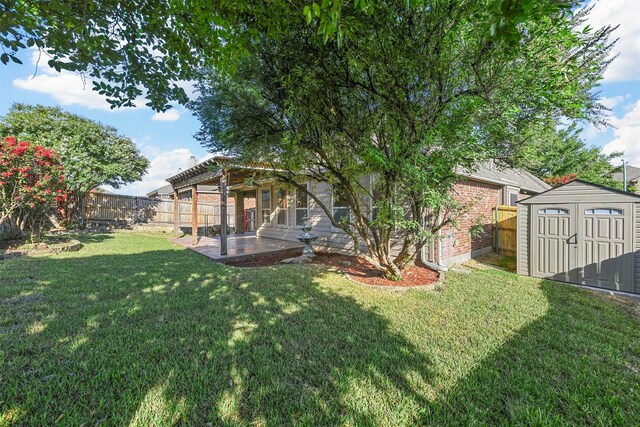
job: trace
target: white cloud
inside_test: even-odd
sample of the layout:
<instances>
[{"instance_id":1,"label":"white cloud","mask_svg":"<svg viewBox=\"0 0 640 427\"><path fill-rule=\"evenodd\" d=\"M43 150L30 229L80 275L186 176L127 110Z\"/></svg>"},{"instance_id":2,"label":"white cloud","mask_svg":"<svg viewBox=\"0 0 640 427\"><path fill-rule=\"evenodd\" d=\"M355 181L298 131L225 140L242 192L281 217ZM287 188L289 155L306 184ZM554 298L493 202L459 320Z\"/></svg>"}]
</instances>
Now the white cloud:
<instances>
[{"instance_id":1,"label":"white cloud","mask_svg":"<svg viewBox=\"0 0 640 427\"><path fill-rule=\"evenodd\" d=\"M617 151L623 151L625 160L629 161L630 165L640 166L640 99L635 102L632 109L621 118L615 117L611 117L611 122L614 127L614 139L610 142L604 145L603 150L606 154Z\"/></svg>"},{"instance_id":2,"label":"white cloud","mask_svg":"<svg viewBox=\"0 0 640 427\"><path fill-rule=\"evenodd\" d=\"M180 169L183 170L187 169L189 159L193 154L189 148L178 148L171 150L161 151L151 146L142 143L140 149L147 157L151 159L148 172L140 181L124 186L118 189L114 189L106 187L108 190L119 194L136 195L142 196L157 188L167 185L166 179L170 176L176 174ZM212 157L214 155L210 153L197 160L200 162Z\"/></svg>"},{"instance_id":3,"label":"white cloud","mask_svg":"<svg viewBox=\"0 0 640 427\"><path fill-rule=\"evenodd\" d=\"M151 119L151 120L158 121L175 121L179 120L180 116L180 112L174 107L164 112L158 112L153 115Z\"/></svg>"},{"instance_id":4,"label":"white cloud","mask_svg":"<svg viewBox=\"0 0 640 427\"><path fill-rule=\"evenodd\" d=\"M638 71L640 67L640 26L638 22L640 15L640 0L596 0L593 9L590 14L588 24L595 29L600 28L606 25L620 25L612 36L619 39L613 51L620 54L608 68L604 75L604 81L617 81L636 80L640 78Z\"/></svg>"},{"instance_id":5,"label":"white cloud","mask_svg":"<svg viewBox=\"0 0 640 427\"><path fill-rule=\"evenodd\" d=\"M625 99L629 98L629 95L621 95L617 96L601 98L600 103L604 106L610 109L611 109L621 104Z\"/></svg>"},{"instance_id":6,"label":"white cloud","mask_svg":"<svg viewBox=\"0 0 640 427\"><path fill-rule=\"evenodd\" d=\"M34 76L19 78L13 80L13 85L19 88L40 93L49 95L55 99L60 105L77 105L91 109L97 109L107 111L118 111L111 109L105 97L92 89L93 85L91 79L84 79L78 74L68 71L64 71L58 72L48 65L48 57L43 54L41 58L37 50L34 50L32 56L32 63L37 69L38 73ZM146 108L144 99L136 101L136 108Z\"/></svg>"}]
</instances>

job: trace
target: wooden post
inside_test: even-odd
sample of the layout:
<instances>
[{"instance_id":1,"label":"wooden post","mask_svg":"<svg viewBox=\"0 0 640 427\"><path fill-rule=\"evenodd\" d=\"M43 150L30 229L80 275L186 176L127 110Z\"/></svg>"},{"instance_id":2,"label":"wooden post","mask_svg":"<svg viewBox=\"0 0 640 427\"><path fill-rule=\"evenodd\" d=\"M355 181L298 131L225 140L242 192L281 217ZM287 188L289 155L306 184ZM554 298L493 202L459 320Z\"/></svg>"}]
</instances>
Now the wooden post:
<instances>
[{"instance_id":1,"label":"wooden post","mask_svg":"<svg viewBox=\"0 0 640 427\"><path fill-rule=\"evenodd\" d=\"M174 225L173 229L174 237L178 237L179 223L179 209L178 194L178 190L176 189L174 190L173 199L174 203L173 208L173 219Z\"/></svg>"},{"instance_id":2,"label":"wooden post","mask_svg":"<svg viewBox=\"0 0 640 427\"><path fill-rule=\"evenodd\" d=\"M198 241L198 199L197 186L193 184L192 189L192 245L197 245Z\"/></svg>"},{"instance_id":3,"label":"wooden post","mask_svg":"<svg viewBox=\"0 0 640 427\"><path fill-rule=\"evenodd\" d=\"M245 230L244 229L245 224L244 223L245 218L244 217L244 193L240 191L235 193L235 226L236 234L243 234Z\"/></svg>"},{"instance_id":4,"label":"wooden post","mask_svg":"<svg viewBox=\"0 0 640 427\"><path fill-rule=\"evenodd\" d=\"M228 199L227 178L227 174L225 170L223 170L220 180L220 218L221 228L220 235L221 233L220 248L220 255L227 255L227 203Z\"/></svg>"}]
</instances>

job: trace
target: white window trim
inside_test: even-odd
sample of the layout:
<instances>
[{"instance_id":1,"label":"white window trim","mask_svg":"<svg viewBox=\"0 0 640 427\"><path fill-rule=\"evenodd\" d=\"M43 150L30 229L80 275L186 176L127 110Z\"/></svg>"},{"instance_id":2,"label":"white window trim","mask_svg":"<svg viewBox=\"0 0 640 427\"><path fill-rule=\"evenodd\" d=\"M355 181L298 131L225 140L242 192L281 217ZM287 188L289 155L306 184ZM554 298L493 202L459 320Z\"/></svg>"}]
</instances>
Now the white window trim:
<instances>
[{"instance_id":1,"label":"white window trim","mask_svg":"<svg viewBox=\"0 0 640 427\"><path fill-rule=\"evenodd\" d=\"M272 206L273 202L272 203L273 197L273 192L271 187L267 187L269 188L261 188L260 195L260 211L262 224L273 224L271 216L273 212ZM266 209L263 204L263 200L262 195L263 195L263 191L268 191L269 193L269 205ZM264 221L264 211L265 211L268 210L269 212L269 216L268 214L269 221L267 222Z\"/></svg>"},{"instance_id":2,"label":"white window trim","mask_svg":"<svg viewBox=\"0 0 640 427\"><path fill-rule=\"evenodd\" d=\"M297 224L298 215L298 211L306 211L305 215L310 221L310 203L311 199L308 193L309 191L309 184L305 183L306 192L305 196L307 200L306 204L307 208L298 208L298 196L299 188L296 187L294 194L294 204L295 214L294 218L295 226L302 226L303 224Z\"/></svg>"},{"instance_id":3,"label":"white window trim","mask_svg":"<svg viewBox=\"0 0 640 427\"><path fill-rule=\"evenodd\" d=\"M335 198L334 195L334 189L332 185L331 187L331 211L332 219L334 219L335 218L334 211L336 207L334 203ZM350 207L346 206L339 206L336 208L344 209L348 209L348 216L349 214L348 221L351 222L352 220L352 211ZM332 230L336 231L337 230L344 232L344 231L341 227L337 227L332 223Z\"/></svg>"},{"instance_id":4,"label":"white window trim","mask_svg":"<svg viewBox=\"0 0 640 427\"><path fill-rule=\"evenodd\" d=\"M287 228L289 225L289 192L287 188L283 186L277 186L275 192L275 207L274 211L275 215L275 221L273 224L281 228ZM278 205L278 193L281 189L285 191L284 203L285 201L285 207L281 209ZM285 211L285 223L281 225L278 221L280 211Z\"/></svg>"},{"instance_id":5,"label":"white window trim","mask_svg":"<svg viewBox=\"0 0 640 427\"><path fill-rule=\"evenodd\" d=\"M624 215L624 210L622 209L616 208L601 207L597 208L591 208L585 209L584 214L587 215L595 215L614 216L619 217ZM596 212L596 210L606 210L610 212Z\"/></svg>"},{"instance_id":6,"label":"white window trim","mask_svg":"<svg viewBox=\"0 0 640 427\"><path fill-rule=\"evenodd\" d=\"M369 174L369 208L368 206L369 212L369 220L372 221L374 220L374 216L375 204L376 203L373 196L374 190L373 192L375 182L376 180L375 176L373 174Z\"/></svg>"}]
</instances>

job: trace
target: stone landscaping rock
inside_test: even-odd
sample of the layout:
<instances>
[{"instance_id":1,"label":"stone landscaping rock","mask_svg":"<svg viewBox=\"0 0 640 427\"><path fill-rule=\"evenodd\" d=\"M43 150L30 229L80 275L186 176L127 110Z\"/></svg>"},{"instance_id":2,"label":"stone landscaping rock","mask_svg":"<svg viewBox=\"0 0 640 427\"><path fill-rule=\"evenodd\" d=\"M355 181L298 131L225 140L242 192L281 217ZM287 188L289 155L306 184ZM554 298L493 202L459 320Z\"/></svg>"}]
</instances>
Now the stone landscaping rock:
<instances>
[{"instance_id":1,"label":"stone landscaping rock","mask_svg":"<svg viewBox=\"0 0 640 427\"><path fill-rule=\"evenodd\" d=\"M34 249L24 250L16 250L3 253L0 253L0 261L6 259L22 256L49 254L57 254L63 252L72 252L79 251L83 246L80 241L73 239L67 242L55 244L56 245L48 246L45 244L38 244Z\"/></svg>"},{"instance_id":2,"label":"stone landscaping rock","mask_svg":"<svg viewBox=\"0 0 640 427\"><path fill-rule=\"evenodd\" d=\"M340 261L340 265L345 267L349 267L353 264L349 261Z\"/></svg>"},{"instance_id":3,"label":"stone landscaping rock","mask_svg":"<svg viewBox=\"0 0 640 427\"><path fill-rule=\"evenodd\" d=\"M281 264L308 264L312 263L312 258L304 255L301 255L301 256L290 258L285 259L281 261Z\"/></svg>"}]
</instances>

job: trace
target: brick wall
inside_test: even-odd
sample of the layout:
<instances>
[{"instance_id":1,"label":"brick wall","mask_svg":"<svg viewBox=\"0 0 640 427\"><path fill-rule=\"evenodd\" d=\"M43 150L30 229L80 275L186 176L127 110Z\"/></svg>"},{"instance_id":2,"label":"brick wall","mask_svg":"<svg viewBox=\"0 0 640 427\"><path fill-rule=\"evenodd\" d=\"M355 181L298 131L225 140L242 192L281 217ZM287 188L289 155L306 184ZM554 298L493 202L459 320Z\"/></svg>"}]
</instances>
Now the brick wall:
<instances>
[{"instance_id":1,"label":"brick wall","mask_svg":"<svg viewBox=\"0 0 640 427\"><path fill-rule=\"evenodd\" d=\"M455 198L464 204L470 204L471 208L458 219L458 229L450 228L443 229L442 252L442 261L463 255L469 254L473 251L493 246L492 210L500 200L501 188L493 185L472 181L462 181L454 187ZM484 231L481 236L471 239L470 228L476 224L476 219L483 216Z\"/></svg>"}]
</instances>

